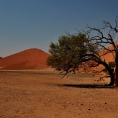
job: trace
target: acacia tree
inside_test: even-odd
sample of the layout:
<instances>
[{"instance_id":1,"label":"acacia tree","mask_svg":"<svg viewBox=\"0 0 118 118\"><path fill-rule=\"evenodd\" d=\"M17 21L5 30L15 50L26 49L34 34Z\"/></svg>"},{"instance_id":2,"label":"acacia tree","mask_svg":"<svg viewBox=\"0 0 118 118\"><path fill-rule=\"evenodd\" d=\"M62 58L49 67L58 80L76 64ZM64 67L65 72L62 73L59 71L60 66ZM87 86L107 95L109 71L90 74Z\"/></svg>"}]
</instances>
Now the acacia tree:
<instances>
[{"instance_id":1,"label":"acacia tree","mask_svg":"<svg viewBox=\"0 0 118 118\"><path fill-rule=\"evenodd\" d=\"M85 64L89 66L90 67L95 67L100 65L100 64L104 66L107 70L110 76L111 81L110 81L109 85L114 85L114 82L115 82L118 87L118 48L114 38L117 37L118 29L118 25L117 16L115 22L115 27L111 27L113 26L108 22L104 21L104 25L103 28L93 28L88 26L87 28L88 28L87 32L75 34L72 35L68 34L64 36L59 37L58 43L54 44L55 43L51 43L49 53L50 51L51 55L47 60L47 64L50 66L51 66L57 70L61 71L61 74L63 71L67 73L63 74L65 75L73 71L74 73L76 69L78 69L81 65ZM116 81L114 81L114 74L113 70L111 68L107 62L101 57L106 54L108 53L112 53L114 57L116 69L115 71L116 75ZM108 32L107 36L104 35L103 30L107 30ZM113 48L111 49L107 48L106 45L106 43L108 47L108 45L112 45ZM90 35L94 33L92 32L96 32L97 33L93 36ZM99 52L102 50L104 50L103 54Z\"/></svg>"},{"instance_id":2,"label":"acacia tree","mask_svg":"<svg viewBox=\"0 0 118 118\"><path fill-rule=\"evenodd\" d=\"M61 72L60 73L60 74L64 74L64 76L71 72L74 72L75 74L75 70L83 67L86 69L88 66L88 68L93 67L99 66L100 64L104 66L108 71L109 74L111 78L109 85L113 85L114 83L114 77L113 72L108 64L101 58L102 54L98 52L100 52L100 51L98 43L95 43L91 42L91 39L87 37L88 36L84 33L80 33L71 35L70 34L64 35L60 37L59 38L58 43L55 44L53 43L50 44L50 48L49 53L50 51L51 55L47 60L47 64L52 67Z\"/></svg>"},{"instance_id":3,"label":"acacia tree","mask_svg":"<svg viewBox=\"0 0 118 118\"><path fill-rule=\"evenodd\" d=\"M73 35L68 34L64 35L60 37L59 36L58 43L54 44L55 43L51 43L50 46L49 53L50 51L51 55L47 60L47 64L52 67L56 69L57 70L59 70L62 75L63 71L64 73L65 71L64 76L69 73L73 71L75 74L75 70L79 68L79 66L82 64L83 60L82 60L83 55L87 53L87 48L85 48L85 47L88 42L88 38L86 38L86 35L81 33L77 33L79 34L71 34Z\"/></svg>"},{"instance_id":4,"label":"acacia tree","mask_svg":"<svg viewBox=\"0 0 118 118\"><path fill-rule=\"evenodd\" d=\"M103 22L104 25L103 26L100 30L100 28L90 27L89 26L87 27L88 29L87 33L90 38L90 42L92 42L92 44L96 44L100 47L101 47L102 50L104 50L104 54L103 52L100 56L102 56L108 53L112 53L113 57L114 57L115 67L115 76L113 70L111 70L111 69L105 61L105 60L103 61L102 59L102 65L104 65L106 69L107 69L109 74L111 78L111 80L110 85L114 85L114 81L117 87L118 85L118 46L116 41L118 38L118 17L116 17L115 22L115 26L112 26L110 22L104 21ZM107 48L106 45L106 43L108 47L108 45L112 45L112 48ZM105 35L104 31L107 31L107 35ZM94 32L94 36L90 36L92 35L91 34L93 35L93 31ZM115 78L115 82L114 80Z\"/></svg>"},{"instance_id":5,"label":"acacia tree","mask_svg":"<svg viewBox=\"0 0 118 118\"><path fill-rule=\"evenodd\" d=\"M65 75L63 77L69 73L74 72L75 74L75 70L80 68L84 67L85 70L87 68L99 66L100 64L104 66L108 71L109 74L111 78L109 85L113 85L114 83L114 79L113 72L110 67L101 57L102 55L99 53L100 51L98 43L95 43L91 42L91 39L87 37L85 33L79 33L77 34L69 35L71 34L64 35L60 37L59 38L58 43L55 44L53 43L50 44L50 48L49 52L51 53L51 57L50 55L47 60L47 65L48 65L54 68L58 71L60 71L60 75L61 74Z\"/></svg>"},{"instance_id":6,"label":"acacia tree","mask_svg":"<svg viewBox=\"0 0 118 118\"><path fill-rule=\"evenodd\" d=\"M94 67L99 66L97 65L105 63L107 65L106 63L102 61L100 57L99 52L100 51L97 44L93 44L91 43L89 38L87 37L85 33L82 33L78 32L80 33L69 35L71 34L64 35L60 37L59 38L58 43L55 44L53 43L50 44L50 48L49 53L50 51L51 55L47 60L47 65L48 65L54 68L59 71L60 71L60 74L63 74L64 72L64 76L71 72L74 72L75 74L76 69L78 70L80 68L84 68L84 70L91 70L86 68Z\"/></svg>"}]
</instances>

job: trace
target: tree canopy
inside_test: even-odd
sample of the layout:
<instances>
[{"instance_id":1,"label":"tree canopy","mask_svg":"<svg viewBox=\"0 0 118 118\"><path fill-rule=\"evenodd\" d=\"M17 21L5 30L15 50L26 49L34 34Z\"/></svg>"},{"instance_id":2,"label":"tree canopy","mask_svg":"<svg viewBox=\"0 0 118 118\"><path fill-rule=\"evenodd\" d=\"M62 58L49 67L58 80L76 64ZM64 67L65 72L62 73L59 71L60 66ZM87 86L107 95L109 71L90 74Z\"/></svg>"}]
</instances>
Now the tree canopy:
<instances>
[{"instance_id":1,"label":"tree canopy","mask_svg":"<svg viewBox=\"0 0 118 118\"><path fill-rule=\"evenodd\" d=\"M53 43L50 44L50 48L49 53L50 51L51 55L48 59L47 62L47 64L50 66L56 69L56 70L65 71L66 73L67 75L67 73L72 71L75 72L75 68L76 70L81 63L82 63L83 55L87 53L87 48L84 47L87 45L88 41L88 39L85 34L79 33L76 34L71 34L73 35L68 34L64 35L60 37L59 36L58 43L55 44Z\"/></svg>"}]
</instances>

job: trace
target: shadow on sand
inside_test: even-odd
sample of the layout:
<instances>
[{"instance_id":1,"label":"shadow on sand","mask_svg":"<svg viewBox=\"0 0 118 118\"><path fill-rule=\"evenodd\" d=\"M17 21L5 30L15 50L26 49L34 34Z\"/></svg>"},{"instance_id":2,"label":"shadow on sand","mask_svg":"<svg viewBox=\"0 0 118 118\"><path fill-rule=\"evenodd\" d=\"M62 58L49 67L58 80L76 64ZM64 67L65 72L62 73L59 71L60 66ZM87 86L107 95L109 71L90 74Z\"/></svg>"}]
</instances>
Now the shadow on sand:
<instances>
[{"instance_id":1,"label":"shadow on sand","mask_svg":"<svg viewBox=\"0 0 118 118\"><path fill-rule=\"evenodd\" d=\"M107 84L102 85L94 84L59 84L58 86L66 87L79 88L115 88L117 87L107 85Z\"/></svg>"}]
</instances>

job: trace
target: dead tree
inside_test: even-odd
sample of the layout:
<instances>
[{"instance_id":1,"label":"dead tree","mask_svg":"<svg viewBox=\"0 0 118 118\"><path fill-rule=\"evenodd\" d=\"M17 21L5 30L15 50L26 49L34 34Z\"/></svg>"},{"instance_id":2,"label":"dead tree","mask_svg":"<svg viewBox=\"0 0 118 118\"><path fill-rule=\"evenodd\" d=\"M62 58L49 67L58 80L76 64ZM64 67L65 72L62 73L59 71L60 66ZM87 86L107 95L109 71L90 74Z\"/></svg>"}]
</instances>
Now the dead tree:
<instances>
[{"instance_id":1,"label":"dead tree","mask_svg":"<svg viewBox=\"0 0 118 118\"><path fill-rule=\"evenodd\" d=\"M102 50L106 50L105 51L103 55L107 54L108 53L112 53L114 58L115 66L116 66L115 69L115 76L114 74L110 68L109 68L107 63L104 61L102 61L102 63L106 68L108 71L111 78L111 82L110 85L114 85L114 82L117 87L118 85L118 41L117 43L118 36L118 17L116 17L115 22L115 26L113 27L110 22L104 21L103 22L104 26L100 29L100 28L91 27L87 26L88 30L88 32L90 39L91 42L97 44ZM107 48L109 44L110 45L113 47L111 49ZM102 30L107 31L107 37L103 31ZM90 35L94 32L96 34L93 36ZM117 81L114 81L115 80Z\"/></svg>"}]
</instances>

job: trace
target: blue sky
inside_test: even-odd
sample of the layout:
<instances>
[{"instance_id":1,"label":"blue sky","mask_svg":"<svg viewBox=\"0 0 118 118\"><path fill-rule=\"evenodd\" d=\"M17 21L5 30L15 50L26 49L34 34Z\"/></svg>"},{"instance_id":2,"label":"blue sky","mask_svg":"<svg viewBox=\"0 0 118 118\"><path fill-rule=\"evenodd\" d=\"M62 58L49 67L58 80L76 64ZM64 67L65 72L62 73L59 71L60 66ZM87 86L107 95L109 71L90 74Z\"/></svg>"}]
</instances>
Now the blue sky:
<instances>
[{"instance_id":1,"label":"blue sky","mask_svg":"<svg viewBox=\"0 0 118 118\"><path fill-rule=\"evenodd\" d=\"M41 49L46 52L48 52L49 46L51 42L57 43L56 42L58 41L58 37L65 34L65 32L68 32L72 34L77 32L76 29L81 30L83 30L87 25L87 24L92 27L102 27L103 20L109 21L112 24L114 24L115 17L118 16L118 0L0 0L0 56L3 57L31 48L37 48Z\"/></svg>"}]
</instances>

